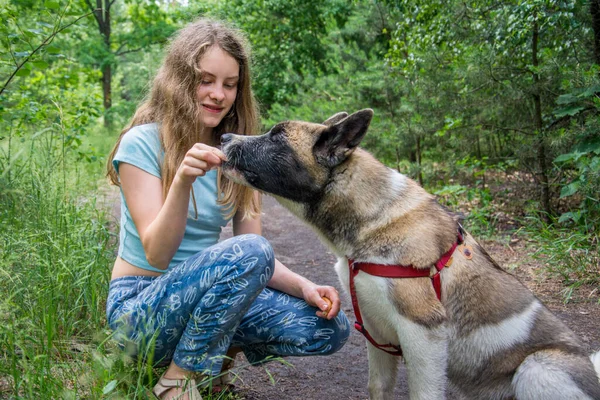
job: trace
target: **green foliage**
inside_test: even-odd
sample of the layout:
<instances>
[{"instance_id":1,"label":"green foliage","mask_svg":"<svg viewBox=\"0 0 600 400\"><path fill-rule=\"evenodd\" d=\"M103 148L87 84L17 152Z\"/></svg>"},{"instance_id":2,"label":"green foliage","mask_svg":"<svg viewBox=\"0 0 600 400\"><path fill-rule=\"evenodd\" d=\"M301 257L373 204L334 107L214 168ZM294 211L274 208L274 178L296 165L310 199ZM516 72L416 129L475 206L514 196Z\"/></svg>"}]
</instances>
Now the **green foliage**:
<instances>
[{"instance_id":1,"label":"green foliage","mask_svg":"<svg viewBox=\"0 0 600 400\"><path fill-rule=\"evenodd\" d=\"M594 135L587 135L583 140L578 140L569 153L559 155L554 161L559 167L562 173L560 199L573 200L568 204L568 210L561 214L558 223L566 223L570 221L582 228L584 232L596 232L600 226L600 200L597 195L600 191L600 138L597 134L597 126L593 127ZM593 125L597 125L594 121Z\"/></svg>"},{"instance_id":2,"label":"green foliage","mask_svg":"<svg viewBox=\"0 0 600 400\"><path fill-rule=\"evenodd\" d=\"M102 33L87 1L3 0L0 9L0 276L0 378L10 386L10 398L145 398L158 373L147 364L134 363L115 348L106 329L103 308L116 241L105 212L109 206L96 196L105 158L120 127L124 125L146 93L161 60L166 39L178 28L201 15L225 17L246 32L253 49L254 88L263 108L265 127L289 118L321 122L336 112L372 108L376 113L363 145L388 165L423 183L454 211L465 213L467 228L476 235L492 236L513 229L513 219L523 217L524 233L533 240L547 272L564 279L568 294L581 284L599 284L600 168L600 66L594 64L594 36L587 3L543 0L448 2L438 0L354 1L247 0L174 2L170 1L127 0L112 2L110 37ZM544 167L547 175L554 214L550 224L541 221L537 199ZM104 111L101 81L106 66L111 68L112 108ZM97 128L103 116L115 121L115 130L108 132ZM540 148L548 163L540 164ZM514 178L524 181L513 190Z\"/></svg>"},{"instance_id":3,"label":"green foliage","mask_svg":"<svg viewBox=\"0 0 600 400\"><path fill-rule=\"evenodd\" d=\"M598 272L600 267L600 237L597 231L589 232L583 232L564 227L549 225L533 214L529 217L524 225L524 229L530 239L534 242L536 250L533 255L542 262L545 268L538 272L560 277L565 285L563 296L565 303L570 300L575 290L583 285L594 287L600 286L600 276Z\"/></svg>"},{"instance_id":4,"label":"green foliage","mask_svg":"<svg viewBox=\"0 0 600 400\"><path fill-rule=\"evenodd\" d=\"M58 398L69 388L82 388L76 379L81 373L83 355L72 363L73 354L89 344L104 320L103 306L107 292L108 274L113 255L111 246L112 242L104 207L94 198L82 197L81 188L89 188L88 176L83 174L75 161L79 158L73 142L68 143L69 130L43 129L26 141L24 133L14 132L0 154L1 173L0 178L0 218L2 225L0 232L0 291L2 299L0 305L0 376L10 377L11 392L24 398Z\"/></svg>"},{"instance_id":5,"label":"green foliage","mask_svg":"<svg viewBox=\"0 0 600 400\"><path fill-rule=\"evenodd\" d=\"M283 1L273 0L232 0L225 2L219 2L214 14L232 21L246 32L252 44L254 44L253 53L255 64L254 72L256 81L255 92L262 106L267 110L275 103L289 101L307 76L329 71L332 68L327 47L324 41L330 28L344 23L349 7L346 2L339 0L314 1L294 0Z\"/></svg>"},{"instance_id":6,"label":"green foliage","mask_svg":"<svg viewBox=\"0 0 600 400\"><path fill-rule=\"evenodd\" d=\"M496 231L496 219L494 214L495 206L492 202L493 198L489 189L481 188L473 188L457 184L445 186L433 192L441 203L454 210L466 211L465 220L463 224L472 234L478 237L487 237L492 236Z\"/></svg>"}]
</instances>

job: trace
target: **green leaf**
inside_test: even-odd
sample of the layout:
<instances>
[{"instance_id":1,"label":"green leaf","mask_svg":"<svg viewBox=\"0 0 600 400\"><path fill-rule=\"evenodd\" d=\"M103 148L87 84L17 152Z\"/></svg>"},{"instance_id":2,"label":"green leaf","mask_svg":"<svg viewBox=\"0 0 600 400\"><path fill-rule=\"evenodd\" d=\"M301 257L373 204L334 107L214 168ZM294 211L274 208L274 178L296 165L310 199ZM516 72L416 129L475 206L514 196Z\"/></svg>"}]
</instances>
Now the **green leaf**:
<instances>
[{"instance_id":1,"label":"green leaf","mask_svg":"<svg viewBox=\"0 0 600 400\"><path fill-rule=\"evenodd\" d=\"M45 51L49 54L59 54L61 51L61 49L55 46L51 45L45 48Z\"/></svg>"},{"instance_id":2,"label":"green leaf","mask_svg":"<svg viewBox=\"0 0 600 400\"><path fill-rule=\"evenodd\" d=\"M111 380L103 389L103 394L106 395L111 392L116 388L118 381L116 380Z\"/></svg>"},{"instance_id":3,"label":"green leaf","mask_svg":"<svg viewBox=\"0 0 600 400\"><path fill-rule=\"evenodd\" d=\"M600 92L600 85L594 85L587 88L581 93L580 97L582 97L587 98L592 96L599 92Z\"/></svg>"},{"instance_id":4,"label":"green leaf","mask_svg":"<svg viewBox=\"0 0 600 400\"><path fill-rule=\"evenodd\" d=\"M566 212L561 215L558 221L559 223L563 223L572 220L577 223L581 217L581 213L579 212Z\"/></svg>"},{"instance_id":5,"label":"green leaf","mask_svg":"<svg viewBox=\"0 0 600 400\"><path fill-rule=\"evenodd\" d=\"M580 153L584 154L591 153L600 154L600 139L596 138L595 140L589 141L582 143L579 144L574 147L574 150Z\"/></svg>"},{"instance_id":6,"label":"green leaf","mask_svg":"<svg viewBox=\"0 0 600 400\"><path fill-rule=\"evenodd\" d=\"M29 76L31 72L30 69L24 68L22 68L18 70L15 75L20 77Z\"/></svg>"},{"instance_id":7,"label":"green leaf","mask_svg":"<svg viewBox=\"0 0 600 400\"><path fill-rule=\"evenodd\" d=\"M565 186L561 189L560 198L568 197L577 193L580 186L580 182L579 181L575 181Z\"/></svg>"},{"instance_id":8,"label":"green leaf","mask_svg":"<svg viewBox=\"0 0 600 400\"><path fill-rule=\"evenodd\" d=\"M583 106L573 106L569 107L556 110L554 112L555 117L560 118L569 115L569 116L573 116L577 114L581 111L585 109L585 107Z\"/></svg>"},{"instance_id":9,"label":"green leaf","mask_svg":"<svg viewBox=\"0 0 600 400\"><path fill-rule=\"evenodd\" d=\"M36 68L41 69L46 69L49 65L49 63L45 61L41 60L37 60L39 61L34 61L33 64Z\"/></svg>"},{"instance_id":10,"label":"green leaf","mask_svg":"<svg viewBox=\"0 0 600 400\"><path fill-rule=\"evenodd\" d=\"M49 0L44 2L44 6L50 9L58 9L60 8L60 4L59 3L54 1L49 1Z\"/></svg>"},{"instance_id":11,"label":"green leaf","mask_svg":"<svg viewBox=\"0 0 600 400\"><path fill-rule=\"evenodd\" d=\"M555 158L554 161L555 162L557 163L562 162L570 161L574 159L576 159L576 155L573 153L569 153L565 154L562 154Z\"/></svg>"},{"instance_id":12,"label":"green leaf","mask_svg":"<svg viewBox=\"0 0 600 400\"><path fill-rule=\"evenodd\" d=\"M561 105L574 103L579 101L580 99L572 94L570 93L569 93L559 96L556 102Z\"/></svg>"}]
</instances>

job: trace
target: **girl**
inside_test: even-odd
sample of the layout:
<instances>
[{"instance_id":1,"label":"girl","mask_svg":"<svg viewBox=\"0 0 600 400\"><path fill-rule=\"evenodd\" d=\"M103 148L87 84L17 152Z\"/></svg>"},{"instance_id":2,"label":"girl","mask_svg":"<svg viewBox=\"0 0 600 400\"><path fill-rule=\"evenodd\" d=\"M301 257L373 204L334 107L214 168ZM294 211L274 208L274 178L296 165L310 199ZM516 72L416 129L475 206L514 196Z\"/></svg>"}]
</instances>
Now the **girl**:
<instances>
[{"instance_id":1,"label":"girl","mask_svg":"<svg viewBox=\"0 0 600 400\"><path fill-rule=\"evenodd\" d=\"M227 372L236 353L242 349L250 363L265 362L271 356L314 355L330 354L342 348L349 334L349 322L341 310L338 292L332 286L319 286L289 270L275 258L270 244L261 236L259 195L250 189L234 184L221 175L219 167L225 156L217 147L221 134L228 132L250 135L258 131L258 112L251 88L249 64L245 43L239 33L219 22L201 19L180 31L174 39L153 83L149 97L137 110L130 124L121 134L109 158L108 175L114 184L120 186L122 207L119 252L114 265L107 303L107 318L118 342L134 356L168 367L152 391L161 399L181 398L200 399L198 385L213 378L212 385L229 385L232 379ZM232 218L234 238L217 243L221 230Z\"/></svg>"}]
</instances>

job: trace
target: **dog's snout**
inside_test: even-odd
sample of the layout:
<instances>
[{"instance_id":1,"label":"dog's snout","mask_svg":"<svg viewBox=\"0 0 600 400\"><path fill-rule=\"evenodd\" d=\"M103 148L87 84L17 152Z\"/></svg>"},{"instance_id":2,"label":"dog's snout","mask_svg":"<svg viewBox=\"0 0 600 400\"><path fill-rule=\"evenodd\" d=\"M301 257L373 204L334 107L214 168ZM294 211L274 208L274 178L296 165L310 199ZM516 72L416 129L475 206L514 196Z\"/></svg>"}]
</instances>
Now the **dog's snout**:
<instances>
[{"instance_id":1,"label":"dog's snout","mask_svg":"<svg viewBox=\"0 0 600 400\"><path fill-rule=\"evenodd\" d=\"M221 144L223 145L231 141L232 140L234 135L230 133L226 133L222 135L221 136Z\"/></svg>"}]
</instances>

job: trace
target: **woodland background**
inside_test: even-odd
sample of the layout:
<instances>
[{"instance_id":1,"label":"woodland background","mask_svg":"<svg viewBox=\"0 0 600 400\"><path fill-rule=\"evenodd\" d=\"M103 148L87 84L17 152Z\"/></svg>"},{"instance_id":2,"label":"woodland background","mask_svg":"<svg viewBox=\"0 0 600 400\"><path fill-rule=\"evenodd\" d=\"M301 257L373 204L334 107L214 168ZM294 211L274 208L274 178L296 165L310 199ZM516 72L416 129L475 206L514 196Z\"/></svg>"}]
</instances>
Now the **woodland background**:
<instances>
[{"instance_id":1,"label":"woodland background","mask_svg":"<svg viewBox=\"0 0 600 400\"><path fill-rule=\"evenodd\" d=\"M106 155L145 94L171 34L202 14L227 20L245 31L253 47L254 88L261 105L264 129L281 120L300 119L318 122L337 112L373 108L376 114L363 146L388 165L419 181L445 204L465 216L468 231L506 243L525 241L531 254L542 259L539 273L561 278L564 289L555 295L568 302L576 291L586 287L593 302L598 302L600 199L600 0L574 1L526 0L488 1L400 0L396 1L288 0L175 1L158 0L0 0L0 398L113 398L145 396L144 388L157 376L149 364L132 366L114 351L105 325L104 304L116 243L117 226L110 214L114 193L103 176Z\"/></svg>"}]
</instances>

